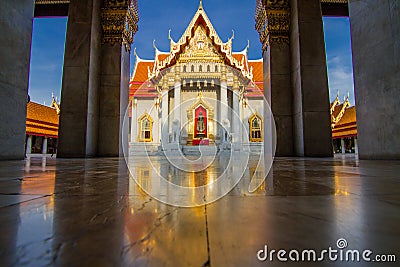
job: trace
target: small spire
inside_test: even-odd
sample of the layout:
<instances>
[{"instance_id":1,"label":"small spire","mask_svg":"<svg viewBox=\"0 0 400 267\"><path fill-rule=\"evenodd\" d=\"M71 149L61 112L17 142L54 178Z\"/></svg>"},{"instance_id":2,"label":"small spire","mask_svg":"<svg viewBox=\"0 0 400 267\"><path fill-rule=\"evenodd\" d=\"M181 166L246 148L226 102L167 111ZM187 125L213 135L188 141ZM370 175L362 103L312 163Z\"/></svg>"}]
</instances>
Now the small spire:
<instances>
[{"instance_id":1,"label":"small spire","mask_svg":"<svg viewBox=\"0 0 400 267\"><path fill-rule=\"evenodd\" d=\"M199 7L199 9L203 9L203 7L202 2L204 1L200 0Z\"/></svg>"},{"instance_id":2,"label":"small spire","mask_svg":"<svg viewBox=\"0 0 400 267\"><path fill-rule=\"evenodd\" d=\"M235 33L233 29L232 30L232 35L230 39L229 37L229 41L232 41L235 37Z\"/></svg>"}]
</instances>

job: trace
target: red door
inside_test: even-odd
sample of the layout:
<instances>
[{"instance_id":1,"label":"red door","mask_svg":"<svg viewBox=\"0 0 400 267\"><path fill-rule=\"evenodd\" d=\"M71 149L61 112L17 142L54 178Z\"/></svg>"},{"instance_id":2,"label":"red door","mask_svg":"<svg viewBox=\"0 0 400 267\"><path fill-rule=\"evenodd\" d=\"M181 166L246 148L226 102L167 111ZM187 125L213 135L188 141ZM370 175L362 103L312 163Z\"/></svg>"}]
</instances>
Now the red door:
<instances>
[{"instance_id":1,"label":"red door","mask_svg":"<svg viewBox=\"0 0 400 267\"><path fill-rule=\"evenodd\" d=\"M194 128L194 138L203 139L203 138L207 138L207 110L202 106L200 106L195 109Z\"/></svg>"}]
</instances>

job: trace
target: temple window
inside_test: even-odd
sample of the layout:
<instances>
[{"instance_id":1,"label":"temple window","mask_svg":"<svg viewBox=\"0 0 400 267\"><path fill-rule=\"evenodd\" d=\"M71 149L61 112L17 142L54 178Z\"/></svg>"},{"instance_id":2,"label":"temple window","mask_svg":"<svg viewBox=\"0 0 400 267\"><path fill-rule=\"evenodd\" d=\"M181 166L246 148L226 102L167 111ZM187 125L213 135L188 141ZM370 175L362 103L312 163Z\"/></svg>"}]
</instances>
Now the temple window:
<instances>
[{"instance_id":1,"label":"temple window","mask_svg":"<svg viewBox=\"0 0 400 267\"><path fill-rule=\"evenodd\" d=\"M186 72L186 65L184 65L183 68L183 72Z\"/></svg>"},{"instance_id":2,"label":"temple window","mask_svg":"<svg viewBox=\"0 0 400 267\"><path fill-rule=\"evenodd\" d=\"M249 119L249 130L250 128L249 135L250 133L249 139L250 137L250 142L261 142L263 141L262 134L262 121L261 116L256 113L257 114L253 114Z\"/></svg>"},{"instance_id":3,"label":"temple window","mask_svg":"<svg viewBox=\"0 0 400 267\"><path fill-rule=\"evenodd\" d=\"M215 68L215 72L218 72L218 65L216 65Z\"/></svg>"},{"instance_id":4,"label":"temple window","mask_svg":"<svg viewBox=\"0 0 400 267\"><path fill-rule=\"evenodd\" d=\"M202 68L203 69L201 64L200 66L199 64L199 72L202 72Z\"/></svg>"},{"instance_id":5,"label":"temple window","mask_svg":"<svg viewBox=\"0 0 400 267\"><path fill-rule=\"evenodd\" d=\"M145 114L139 118L139 126L140 132L139 141L142 142L152 142L152 135L153 121L149 114L145 113L147 114Z\"/></svg>"},{"instance_id":6,"label":"temple window","mask_svg":"<svg viewBox=\"0 0 400 267\"><path fill-rule=\"evenodd\" d=\"M193 64L191 67L191 72L194 72L195 70L195 68Z\"/></svg>"},{"instance_id":7,"label":"temple window","mask_svg":"<svg viewBox=\"0 0 400 267\"><path fill-rule=\"evenodd\" d=\"M207 72L210 72L211 70L211 69L210 65L207 65Z\"/></svg>"}]
</instances>

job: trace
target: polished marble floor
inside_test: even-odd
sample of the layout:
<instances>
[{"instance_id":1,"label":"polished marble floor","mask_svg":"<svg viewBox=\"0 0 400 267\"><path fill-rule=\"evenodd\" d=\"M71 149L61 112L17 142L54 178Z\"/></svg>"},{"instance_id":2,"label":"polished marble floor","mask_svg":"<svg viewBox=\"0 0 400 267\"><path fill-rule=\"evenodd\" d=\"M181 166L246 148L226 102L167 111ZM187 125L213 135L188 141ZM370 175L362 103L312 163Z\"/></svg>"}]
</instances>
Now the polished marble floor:
<instances>
[{"instance_id":1,"label":"polished marble floor","mask_svg":"<svg viewBox=\"0 0 400 267\"><path fill-rule=\"evenodd\" d=\"M129 172L124 159L49 159L34 158L23 161L0 161L0 266L267 266L399 266L400 245L400 161L360 161L350 157L332 159L276 158L269 176L257 191L248 193L246 181L241 181L224 197L210 204L189 208L181 208L164 204L148 196L144 191L157 186L143 164L137 164L141 168L133 174L144 188L139 188ZM397 256L397 263L329 261L326 257L322 262L281 262L275 257L272 262L257 260L257 253L267 245L269 250L299 250L312 249L320 251L329 247L337 248L337 241L343 237L348 243L347 249L370 250L375 254L393 254ZM175 184L204 184L221 170L214 161L209 171L187 175L178 174L167 168L166 173ZM169 165L165 158L155 157L151 161L161 168Z\"/></svg>"}]
</instances>

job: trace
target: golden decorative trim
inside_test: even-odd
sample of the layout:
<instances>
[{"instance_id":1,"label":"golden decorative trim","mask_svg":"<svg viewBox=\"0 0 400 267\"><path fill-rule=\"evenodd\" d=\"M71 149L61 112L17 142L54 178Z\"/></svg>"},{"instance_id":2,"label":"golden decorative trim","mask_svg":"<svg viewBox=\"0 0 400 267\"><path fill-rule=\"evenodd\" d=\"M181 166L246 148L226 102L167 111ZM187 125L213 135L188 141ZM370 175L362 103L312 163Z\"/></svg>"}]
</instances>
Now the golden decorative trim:
<instances>
[{"instance_id":1,"label":"golden decorative trim","mask_svg":"<svg viewBox=\"0 0 400 267\"><path fill-rule=\"evenodd\" d=\"M125 45L127 51L130 51L133 40L134 34L137 32L138 28L137 24L139 19L138 13L138 9L137 0L104 0L101 17L102 21L101 21L103 33L102 43L108 43L112 45L117 44Z\"/></svg>"},{"instance_id":2,"label":"golden decorative trim","mask_svg":"<svg viewBox=\"0 0 400 267\"><path fill-rule=\"evenodd\" d=\"M249 138L250 142L262 142L263 140L263 120L261 115L256 111L248 120L249 126ZM258 128L254 128L253 126L253 122L254 120L258 120L259 122L259 126ZM260 137L253 137L252 134L254 130L254 132L259 131L260 133Z\"/></svg>"},{"instance_id":3,"label":"golden decorative trim","mask_svg":"<svg viewBox=\"0 0 400 267\"><path fill-rule=\"evenodd\" d=\"M138 119L139 129L140 129L138 139L139 142L152 142L153 140L153 124L154 122L151 116L146 112ZM150 137L148 138L146 138L142 136L145 129L143 129L143 125L142 125L144 120L148 120L149 124Z\"/></svg>"},{"instance_id":4,"label":"golden decorative trim","mask_svg":"<svg viewBox=\"0 0 400 267\"><path fill-rule=\"evenodd\" d=\"M341 4L348 4L348 0L321 0L321 3L326 3Z\"/></svg>"},{"instance_id":5,"label":"golden decorative trim","mask_svg":"<svg viewBox=\"0 0 400 267\"><path fill-rule=\"evenodd\" d=\"M222 58L231 66L236 69L239 70L243 77L252 80L253 74L251 70L246 70L244 63L236 60L232 54L232 41L234 38L234 34L225 43L221 40L212 24L202 6L201 2L197 11L183 34L178 42L173 41L169 33L170 45L170 49L169 56L163 60L160 61L157 56L158 51L156 47L155 67L149 75L150 79L156 78L163 70L172 66L180 55L183 55L182 61L188 61L189 59L193 60L193 57L185 57L185 51L183 50L193 38L204 38L203 42L211 40L214 45L218 47L222 54ZM197 31L198 23L202 18L205 23L205 36ZM216 57L211 60L221 60L221 57ZM202 58L200 53L192 56L198 56ZM203 46L199 43L199 49ZM196 32L200 36L195 36Z\"/></svg>"},{"instance_id":6,"label":"golden decorative trim","mask_svg":"<svg viewBox=\"0 0 400 267\"><path fill-rule=\"evenodd\" d=\"M206 109L207 113L207 138L213 140L214 140L214 136L213 134L215 125L214 124L214 110L211 106L207 101L203 99L203 96L201 91L199 91L199 94L196 102L193 103L186 111L189 124L188 127L189 131L188 134L191 134L191 139L188 135L188 140L191 142L193 139L194 129L195 109L196 109L200 106L201 106Z\"/></svg>"},{"instance_id":7,"label":"golden decorative trim","mask_svg":"<svg viewBox=\"0 0 400 267\"><path fill-rule=\"evenodd\" d=\"M255 17L256 23L255 27L258 32L260 36L260 40L262 44L264 49L272 43L289 43L290 14L290 8L288 0L257 0L256 12Z\"/></svg>"},{"instance_id":8,"label":"golden decorative trim","mask_svg":"<svg viewBox=\"0 0 400 267\"><path fill-rule=\"evenodd\" d=\"M40 5L57 4L69 4L70 2L70 0L35 0L35 4Z\"/></svg>"}]
</instances>

